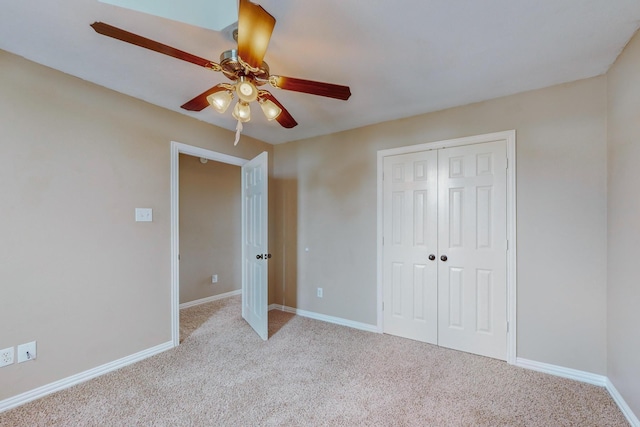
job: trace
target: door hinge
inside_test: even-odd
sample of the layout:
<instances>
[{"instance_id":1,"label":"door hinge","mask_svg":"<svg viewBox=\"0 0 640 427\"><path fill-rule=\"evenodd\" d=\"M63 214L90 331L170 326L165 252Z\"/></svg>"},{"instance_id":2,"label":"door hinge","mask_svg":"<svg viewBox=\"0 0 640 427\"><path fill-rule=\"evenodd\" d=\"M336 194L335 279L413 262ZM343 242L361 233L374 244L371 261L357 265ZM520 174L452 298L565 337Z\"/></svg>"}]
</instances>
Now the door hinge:
<instances>
[{"instance_id":1,"label":"door hinge","mask_svg":"<svg viewBox=\"0 0 640 427\"><path fill-rule=\"evenodd\" d=\"M384 300L382 303L382 311L384 311Z\"/></svg>"},{"instance_id":2,"label":"door hinge","mask_svg":"<svg viewBox=\"0 0 640 427\"><path fill-rule=\"evenodd\" d=\"M506 330L508 334L509 332L509 322L506 322Z\"/></svg>"}]
</instances>

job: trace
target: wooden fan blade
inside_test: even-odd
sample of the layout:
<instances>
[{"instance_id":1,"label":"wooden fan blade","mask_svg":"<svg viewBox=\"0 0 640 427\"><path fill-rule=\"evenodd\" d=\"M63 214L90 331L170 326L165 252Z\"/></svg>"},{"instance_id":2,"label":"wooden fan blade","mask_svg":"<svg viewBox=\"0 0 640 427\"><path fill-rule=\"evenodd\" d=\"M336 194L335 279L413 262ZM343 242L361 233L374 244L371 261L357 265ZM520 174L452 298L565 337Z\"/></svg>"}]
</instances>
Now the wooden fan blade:
<instances>
[{"instance_id":1,"label":"wooden fan blade","mask_svg":"<svg viewBox=\"0 0 640 427\"><path fill-rule=\"evenodd\" d=\"M243 61L255 68L259 68L262 64L276 20L260 6L253 3L248 0L239 0L238 27L238 54Z\"/></svg>"},{"instance_id":2,"label":"wooden fan blade","mask_svg":"<svg viewBox=\"0 0 640 427\"><path fill-rule=\"evenodd\" d=\"M296 121L280 102L273 96L270 92L261 90L261 94L260 98L268 99L275 103L282 111L275 119L279 124L285 128L292 128L298 125Z\"/></svg>"},{"instance_id":3,"label":"wooden fan blade","mask_svg":"<svg viewBox=\"0 0 640 427\"><path fill-rule=\"evenodd\" d=\"M94 22L91 26L97 33L119 40L129 43L179 59L199 65L208 68L212 68L212 65L218 65L213 62L158 42L101 22Z\"/></svg>"},{"instance_id":4,"label":"wooden fan blade","mask_svg":"<svg viewBox=\"0 0 640 427\"><path fill-rule=\"evenodd\" d=\"M276 83L276 87L283 89L327 97L343 100L347 100L351 95L350 87L327 83L280 76L270 76Z\"/></svg>"},{"instance_id":5,"label":"wooden fan blade","mask_svg":"<svg viewBox=\"0 0 640 427\"><path fill-rule=\"evenodd\" d=\"M206 98L211 94L227 89L221 85L217 85L197 96L181 106L181 108L191 111L200 111L209 106L209 104Z\"/></svg>"}]
</instances>

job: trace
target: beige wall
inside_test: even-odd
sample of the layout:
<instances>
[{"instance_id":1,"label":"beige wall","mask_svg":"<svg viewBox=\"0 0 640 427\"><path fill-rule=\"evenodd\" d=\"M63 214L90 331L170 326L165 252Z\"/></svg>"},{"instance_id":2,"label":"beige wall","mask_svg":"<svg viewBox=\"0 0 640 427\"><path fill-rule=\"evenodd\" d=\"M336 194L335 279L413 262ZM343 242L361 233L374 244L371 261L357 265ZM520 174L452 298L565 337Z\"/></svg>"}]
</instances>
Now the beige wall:
<instances>
[{"instance_id":1,"label":"beige wall","mask_svg":"<svg viewBox=\"0 0 640 427\"><path fill-rule=\"evenodd\" d=\"M518 334L517 355L523 358L600 374L606 374L606 87L604 76L485 102L302 141L276 146L274 172L277 196L277 222L278 248L286 247L277 255L282 261L276 273L276 300L290 306L369 324L376 323L376 150L512 129L517 131ZM324 287L324 299L316 298L316 287Z\"/></svg>"},{"instance_id":2,"label":"beige wall","mask_svg":"<svg viewBox=\"0 0 640 427\"><path fill-rule=\"evenodd\" d=\"M179 157L180 279L180 303L189 302L241 289L241 195L241 167L209 160L206 164L201 163L199 158L181 153ZM212 285L211 278L213 274L218 274L218 283Z\"/></svg>"},{"instance_id":3,"label":"beige wall","mask_svg":"<svg viewBox=\"0 0 640 427\"><path fill-rule=\"evenodd\" d=\"M171 337L170 320L170 141L174 140L244 158L251 158L265 150L272 153L272 146L246 137L234 148L232 133L97 86L0 51L0 288L0 349L35 340L38 344L38 359L34 362L11 365L0 369L0 400L16 395L169 341ZM153 223L134 223L134 207L153 207Z\"/></svg>"},{"instance_id":4,"label":"beige wall","mask_svg":"<svg viewBox=\"0 0 640 427\"><path fill-rule=\"evenodd\" d=\"M640 416L640 277L637 266L640 249L640 199L639 195L640 182L640 34L636 34L608 73L608 105L609 169L608 253L608 377L637 416Z\"/></svg>"}]
</instances>

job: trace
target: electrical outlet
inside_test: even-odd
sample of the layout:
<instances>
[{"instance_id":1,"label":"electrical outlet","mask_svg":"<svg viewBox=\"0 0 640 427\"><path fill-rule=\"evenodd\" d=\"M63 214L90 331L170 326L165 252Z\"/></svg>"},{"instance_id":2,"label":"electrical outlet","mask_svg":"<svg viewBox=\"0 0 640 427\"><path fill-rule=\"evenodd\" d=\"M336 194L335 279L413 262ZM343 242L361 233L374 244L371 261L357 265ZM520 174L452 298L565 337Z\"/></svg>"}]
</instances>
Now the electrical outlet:
<instances>
[{"instance_id":1,"label":"electrical outlet","mask_svg":"<svg viewBox=\"0 0 640 427\"><path fill-rule=\"evenodd\" d=\"M33 342L22 344L18 346L18 363L29 361L36 359L37 354L36 351L36 343L34 340Z\"/></svg>"},{"instance_id":2,"label":"electrical outlet","mask_svg":"<svg viewBox=\"0 0 640 427\"><path fill-rule=\"evenodd\" d=\"M14 347L10 347L2 350L0 350L0 367L3 367L14 363Z\"/></svg>"},{"instance_id":3,"label":"electrical outlet","mask_svg":"<svg viewBox=\"0 0 640 427\"><path fill-rule=\"evenodd\" d=\"M323 288L317 288L317 297L319 298L323 298Z\"/></svg>"},{"instance_id":4,"label":"electrical outlet","mask_svg":"<svg viewBox=\"0 0 640 427\"><path fill-rule=\"evenodd\" d=\"M219 275L216 274L212 275L211 283L218 283L218 276Z\"/></svg>"}]
</instances>

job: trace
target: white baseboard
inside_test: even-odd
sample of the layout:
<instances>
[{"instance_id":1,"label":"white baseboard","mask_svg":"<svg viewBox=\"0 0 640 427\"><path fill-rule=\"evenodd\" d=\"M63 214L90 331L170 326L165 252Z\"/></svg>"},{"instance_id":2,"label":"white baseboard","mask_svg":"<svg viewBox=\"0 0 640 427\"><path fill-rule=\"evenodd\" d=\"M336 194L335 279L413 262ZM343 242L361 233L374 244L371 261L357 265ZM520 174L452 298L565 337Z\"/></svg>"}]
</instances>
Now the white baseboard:
<instances>
[{"instance_id":1,"label":"white baseboard","mask_svg":"<svg viewBox=\"0 0 640 427\"><path fill-rule=\"evenodd\" d=\"M336 317L290 307L278 304L270 304L269 310L277 309L283 311L295 314L304 317L349 327L360 330L371 332L380 333L376 325L367 324Z\"/></svg>"},{"instance_id":2,"label":"white baseboard","mask_svg":"<svg viewBox=\"0 0 640 427\"><path fill-rule=\"evenodd\" d=\"M535 361L534 361L517 357L515 365L524 368L561 377L583 382L602 387L605 387L606 383L606 376L591 373L583 371Z\"/></svg>"},{"instance_id":3,"label":"white baseboard","mask_svg":"<svg viewBox=\"0 0 640 427\"><path fill-rule=\"evenodd\" d=\"M184 303L179 305L179 309L182 309L199 305L214 301L215 301L242 294L242 290L240 289L238 290L232 291L225 293L192 301Z\"/></svg>"},{"instance_id":4,"label":"white baseboard","mask_svg":"<svg viewBox=\"0 0 640 427\"><path fill-rule=\"evenodd\" d=\"M117 360L63 379L12 397L4 400L0 402L0 413L45 396L81 383L139 361L173 348L173 343L170 341Z\"/></svg>"},{"instance_id":5,"label":"white baseboard","mask_svg":"<svg viewBox=\"0 0 640 427\"><path fill-rule=\"evenodd\" d=\"M606 382L606 388L611 396L625 416L628 421L632 427L640 427L640 421L637 416L636 416L623 398L610 380L607 377Z\"/></svg>"},{"instance_id":6,"label":"white baseboard","mask_svg":"<svg viewBox=\"0 0 640 427\"><path fill-rule=\"evenodd\" d=\"M640 427L640 422L637 417L617 390L608 377L601 375L545 363L533 361L517 357L515 365L524 368L552 375L587 383L605 388L609 393L632 427Z\"/></svg>"}]
</instances>

